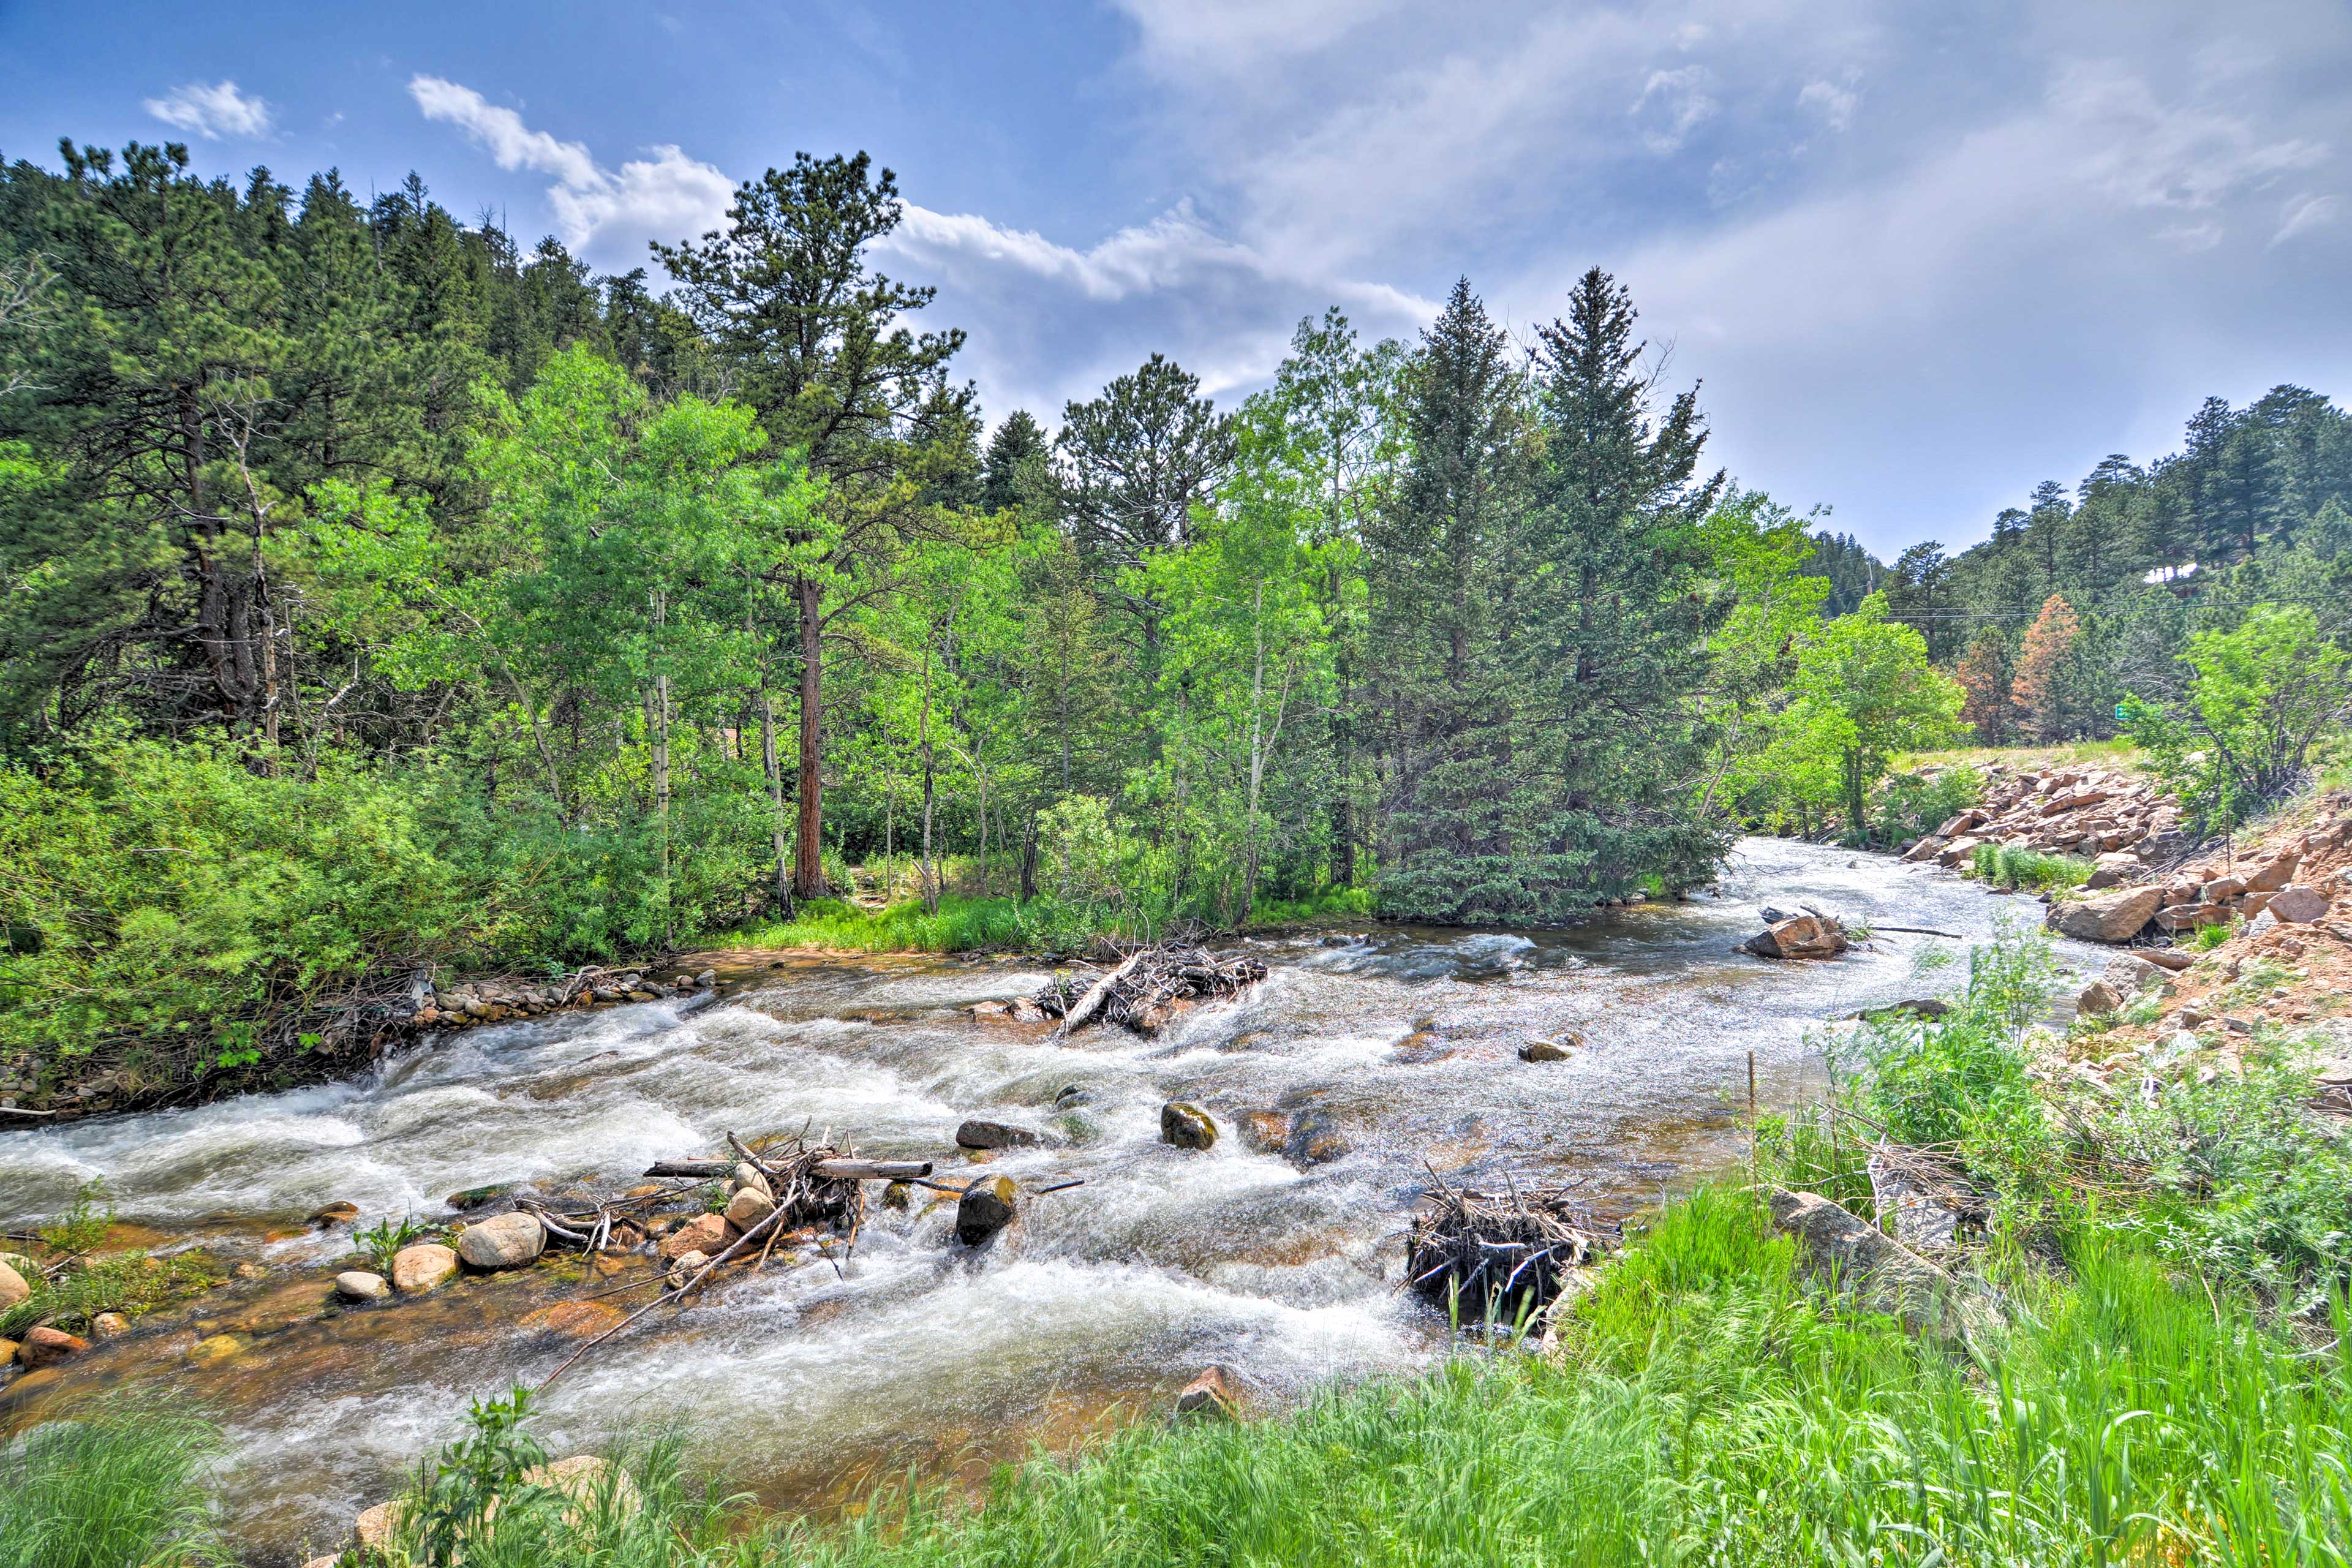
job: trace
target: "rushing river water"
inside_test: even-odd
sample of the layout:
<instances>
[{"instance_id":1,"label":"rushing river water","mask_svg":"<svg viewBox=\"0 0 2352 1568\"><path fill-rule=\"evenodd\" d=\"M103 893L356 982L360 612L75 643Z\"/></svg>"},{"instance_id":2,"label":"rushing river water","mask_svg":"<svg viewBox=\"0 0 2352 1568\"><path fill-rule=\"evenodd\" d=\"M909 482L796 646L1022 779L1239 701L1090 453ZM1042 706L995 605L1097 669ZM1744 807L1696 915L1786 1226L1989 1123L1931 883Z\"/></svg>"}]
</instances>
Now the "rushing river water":
<instances>
[{"instance_id":1,"label":"rushing river water","mask_svg":"<svg viewBox=\"0 0 2352 1568\"><path fill-rule=\"evenodd\" d=\"M829 1507L888 1467L977 1465L1158 1405L1209 1362L1235 1368L1255 1398L1280 1403L1325 1382L1412 1368L1443 1345L1443 1324L1400 1289L1402 1229L1428 1163L1473 1184L1579 1179L1597 1212L1622 1215L1738 1158L1749 1051L1768 1106L1818 1091L1822 1023L1860 1006L1958 989L1967 964L1920 960L1953 942L1895 934L1832 963L1770 963L1735 953L1765 901L1982 938L2041 910L1939 872L1798 843L1747 840L1712 894L1608 914L1575 930L1524 935L1370 926L1362 938L1260 942L1270 978L1243 1000L1197 1009L1153 1041L1105 1026L1055 1043L1039 1027L971 1019L969 1005L1033 990L1046 975L1034 963L898 958L789 960L733 974L722 1003L682 1019L664 1003L479 1028L412 1050L363 1080L0 1137L0 1221L12 1229L62 1211L80 1182L102 1176L124 1220L273 1268L270 1281L237 1287L94 1354L71 1380L97 1387L157 1384L220 1410L234 1445L224 1479L236 1529L264 1556L331 1546L478 1395L544 1376L573 1346L515 1324L532 1307L588 1293L576 1264L462 1282L424 1298L299 1322L216 1365L194 1365L184 1348L275 1286L325 1278L348 1240L301 1229L302 1215L333 1199L381 1215L447 1215L444 1195L488 1183L612 1186L657 1159L708 1154L722 1136L829 1128L865 1154L936 1158L955 1177L954 1126L975 1115L1036 1128L1045 1143L991 1157L989 1172L1086 1184L1029 1203L1020 1226L978 1253L952 1245L950 1205L874 1215L844 1270L820 1259L730 1280L674 1317L665 1310L600 1348L548 1392L541 1436L559 1453L649 1426L683 1424L709 1460L774 1502ZM1236 1113L1257 1107L1316 1114L1344 1152L1302 1168L1233 1137ZM1172 1097L1208 1107L1228 1135L1196 1155L1158 1142L1159 1107ZM1517 1046L1575 1029L1591 1043L1568 1063L1522 1064ZM1076 1113L1053 1109L1069 1085L1086 1091Z\"/></svg>"}]
</instances>

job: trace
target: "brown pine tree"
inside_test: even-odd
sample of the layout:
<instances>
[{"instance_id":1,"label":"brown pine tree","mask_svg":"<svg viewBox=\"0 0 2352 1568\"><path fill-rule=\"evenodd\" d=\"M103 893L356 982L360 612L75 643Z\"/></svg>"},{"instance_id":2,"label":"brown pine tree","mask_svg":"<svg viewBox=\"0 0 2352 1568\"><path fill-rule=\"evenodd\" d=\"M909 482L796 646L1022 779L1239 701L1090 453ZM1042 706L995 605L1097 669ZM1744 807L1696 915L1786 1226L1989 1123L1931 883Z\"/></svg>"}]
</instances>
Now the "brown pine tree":
<instances>
[{"instance_id":1,"label":"brown pine tree","mask_svg":"<svg viewBox=\"0 0 2352 1568\"><path fill-rule=\"evenodd\" d=\"M1987 629L1971 641L1953 672L1967 694L1961 718L1973 728L1979 745L2001 745L2008 740L2014 720L2011 700L2012 676L2011 659L2004 638L1999 632Z\"/></svg>"},{"instance_id":2,"label":"brown pine tree","mask_svg":"<svg viewBox=\"0 0 2352 1568\"><path fill-rule=\"evenodd\" d=\"M2051 594L2024 638L2011 696L2021 730L2043 743L2063 738L2067 724L2065 688L2074 646L2081 630L2078 617L2061 595Z\"/></svg>"}]
</instances>

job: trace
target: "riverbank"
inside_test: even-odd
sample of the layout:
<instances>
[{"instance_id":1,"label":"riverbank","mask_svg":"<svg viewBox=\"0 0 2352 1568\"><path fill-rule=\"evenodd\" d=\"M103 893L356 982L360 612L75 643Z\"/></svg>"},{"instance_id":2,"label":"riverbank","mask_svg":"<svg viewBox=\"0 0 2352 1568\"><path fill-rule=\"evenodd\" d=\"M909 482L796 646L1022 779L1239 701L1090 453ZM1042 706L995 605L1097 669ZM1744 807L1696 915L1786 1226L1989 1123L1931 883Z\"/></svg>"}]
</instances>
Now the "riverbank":
<instances>
[{"instance_id":1,"label":"riverbank","mask_svg":"<svg viewBox=\"0 0 2352 1568\"><path fill-rule=\"evenodd\" d=\"M2139 1095L2102 1096L2059 1070L2082 1042L2038 1024L2053 977L2040 942L2020 936L1978 955L1968 989L1942 1019L1864 1022L1838 1046L1837 1111L1765 1115L1753 1125L1753 1186L1708 1184L1663 1208L1541 1340L1465 1341L1425 1373L1328 1386L1297 1408L1136 1425L998 1470L980 1492L945 1479L871 1479L831 1521L766 1510L658 1441L609 1451L629 1483L538 1491L519 1479L548 1458L511 1405L490 1409L437 1473L490 1478L475 1489L427 1481L391 1514L393 1560L427 1561L426 1537L467 1539L467 1563L605 1563L618 1568L688 1568L717 1552L749 1568L1276 1562L1350 1568L1367 1562L1810 1563L1826 1561L2343 1563L2352 1532L2352 1352L2343 1336L2344 1244L2300 1251L2352 1196L2342 1121L2307 1111L2304 1041L2266 1038L2242 1079L2153 1067ZM1806 1186L1867 1215L1891 1143L1922 1151L1948 1236L1916 1205L1891 1225L1933 1257L1877 1246L1938 1285L1890 1300L1885 1268L1828 1269L1818 1226L1784 1231L1763 1193ZM16 1526L50 1528L72 1491L56 1479L92 1453L188 1452L188 1434L116 1422L19 1462ZM173 1563L168 1539L200 1548L205 1527L152 1493L104 1515L111 1560Z\"/></svg>"}]
</instances>

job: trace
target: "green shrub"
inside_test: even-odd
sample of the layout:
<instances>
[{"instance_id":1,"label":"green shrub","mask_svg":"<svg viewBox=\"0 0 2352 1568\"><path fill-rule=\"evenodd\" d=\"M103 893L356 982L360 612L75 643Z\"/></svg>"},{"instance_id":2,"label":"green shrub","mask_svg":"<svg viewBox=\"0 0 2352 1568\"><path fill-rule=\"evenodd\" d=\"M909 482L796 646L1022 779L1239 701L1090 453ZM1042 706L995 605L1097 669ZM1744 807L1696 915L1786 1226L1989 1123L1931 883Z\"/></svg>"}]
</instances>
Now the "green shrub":
<instances>
[{"instance_id":1,"label":"green shrub","mask_svg":"<svg viewBox=\"0 0 2352 1568\"><path fill-rule=\"evenodd\" d=\"M388 1277L392 1274L394 1260L401 1250L420 1241L431 1233L431 1227L418 1222L411 1215L395 1221L387 1216L373 1226L356 1232L353 1238L368 1257L376 1273Z\"/></svg>"},{"instance_id":2,"label":"green shrub","mask_svg":"<svg viewBox=\"0 0 2352 1568\"><path fill-rule=\"evenodd\" d=\"M1971 766L1950 766L1940 769L1931 779L1914 773L1894 775L1883 785L1874 803L1871 821L1870 842L1886 847L1932 833L1938 826L1983 800L1984 776Z\"/></svg>"}]
</instances>

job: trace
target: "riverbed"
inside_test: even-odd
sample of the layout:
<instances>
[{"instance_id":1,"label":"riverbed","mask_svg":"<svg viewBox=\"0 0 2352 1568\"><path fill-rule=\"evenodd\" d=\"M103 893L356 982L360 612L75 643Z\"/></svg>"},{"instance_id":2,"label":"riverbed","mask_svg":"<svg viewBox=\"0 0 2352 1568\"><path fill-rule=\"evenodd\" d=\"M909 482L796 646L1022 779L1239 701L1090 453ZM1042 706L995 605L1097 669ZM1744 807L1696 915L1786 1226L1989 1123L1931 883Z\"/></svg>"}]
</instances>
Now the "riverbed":
<instances>
[{"instance_id":1,"label":"riverbed","mask_svg":"<svg viewBox=\"0 0 2352 1568\"><path fill-rule=\"evenodd\" d=\"M1034 991L1050 971L1027 962L751 955L726 973L720 1003L684 1017L665 1002L484 1027L420 1044L361 1080L0 1137L0 1228L19 1229L63 1211L82 1182L102 1177L122 1220L268 1271L96 1352L68 1375L88 1389L153 1388L218 1410L230 1433L222 1481L236 1534L262 1558L333 1548L360 1508L383 1498L477 1397L545 1376L574 1344L516 1326L524 1311L604 1288L572 1264L463 1282L422 1298L258 1327L229 1359L197 1366L186 1350L286 1283L326 1279L350 1234L308 1230L302 1216L340 1199L365 1216L452 1217L446 1195L496 1183L559 1194L583 1180L609 1188L656 1160L709 1154L727 1132L830 1131L865 1155L935 1158L950 1180L970 1168L951 1133L969 1116L1031 1127L1042 1144L985 1156L989 1173L1085 1184L1029 1203L1017 1227L977 1252L953 1245L950 1205L874 1211L852 1255L742 1276L603 1345L548 1392L540 1436L556 1453L674 1427L699 1458L775 1504L831 1509L890 1468L964 1471L1152 1410L1209 1363L1235 1370L1255 1402L1276 1407L1328 1383L1410 1371L1444 1350L1444 1323L1400 1289L1404 1225L1431 1165L1454 1182L1571 1183L1601 1215L1627 1215L1742 1158L1749 1054L1768 1109L1821 1092L1824 1024L1863 1006L1959 990L1969 946L2040 907L1891 858L1776 840L1745 840L1714 890L1604 914L1570 931L1521 933L1391 927L1253 942L1270 975L1244 998L1195 1009L1153 1040L1106 1026L1055 1042L1039 1026L971 1018L971 1004ZM1832 963L1774 963L1737 953L1763 904L1811 904L1853 920L1940 929L1964 941L1892 933ZM1323 1135L1313 1161L1246 1148L1234 1119L1259 1108L1310 1119ZM1158 1142L1160 1106L1173 1098L1207 1107L1226 1135L1196 1154ZM1522 1063L1520 1044L1576 1034L1587 1043L1566 1062ZM2066 943L2061 957L2084 969L2105 955Z\"/></svg>"}]
</instances>

